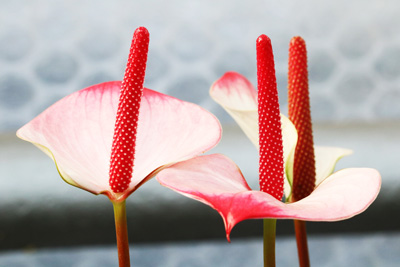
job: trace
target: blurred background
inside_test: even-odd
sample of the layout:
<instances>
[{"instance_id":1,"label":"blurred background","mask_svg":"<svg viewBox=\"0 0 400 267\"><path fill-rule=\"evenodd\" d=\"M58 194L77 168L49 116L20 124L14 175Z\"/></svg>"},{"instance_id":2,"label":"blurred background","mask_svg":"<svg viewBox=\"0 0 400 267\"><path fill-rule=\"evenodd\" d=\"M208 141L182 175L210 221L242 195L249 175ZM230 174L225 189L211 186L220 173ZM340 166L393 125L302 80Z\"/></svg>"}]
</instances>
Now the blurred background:
<instances>
[{"instance_id":1,"label":"blurred background","mask_svg":"<svg viewBox=\"0 0 400 267\"><path fill-rule=\"evenodd\" d=\"M71 0L0 0L0 266L72 266L96 266L92 261L102 257L111 257L110 266L115 264L115 243L112 205L105 196L96 196L64 184L51 160L31 144L16 138L15 131L57 100L84 87L106 81L122 79L133 32L139 26L146 26L151 34L145 86L152 89L198 104L212 112L220 119L224 129L222 141L212 152L222 152L236 161L253 189L258 189L258 156L256 150L229 116L208 95L209 86L227 71L237 71L256 84L255 40L261 33L271 37L275 56L281 111L287 114L287 73L288 45L291 37L299 35L306 40L309 56L310 94L316 144L351 148L355 154L341 160L337 168L354 167L373 167L381 172L383 181L381 192L376 202L364 213L344 222L328 223L309 223L312 262L318 266L393 266L400 261L400 170L399 166L400 132L400 2L394 0L278 1L145 0L141 1ZM261 266L262 220L245 221L236 226L232 233L232 244L226 243L222 219L213 209L168 190L152 179L127 200L130 241L134 243L133 253L144 262L140 266L157 266L153 256L156 252L163 259L164 266L228 266ZM293 252L294 265L297 259L291 221L278 221L278 260L285 266L293 266L279 249ZM203 250L210 255L210 262L190 260L188 255L195 257ZM234 255L242 259L227 264L226 255ZM337 264L343 258L360 264ZM88 253L81 253L84 246Z\"/></svg>"}]
</instances>

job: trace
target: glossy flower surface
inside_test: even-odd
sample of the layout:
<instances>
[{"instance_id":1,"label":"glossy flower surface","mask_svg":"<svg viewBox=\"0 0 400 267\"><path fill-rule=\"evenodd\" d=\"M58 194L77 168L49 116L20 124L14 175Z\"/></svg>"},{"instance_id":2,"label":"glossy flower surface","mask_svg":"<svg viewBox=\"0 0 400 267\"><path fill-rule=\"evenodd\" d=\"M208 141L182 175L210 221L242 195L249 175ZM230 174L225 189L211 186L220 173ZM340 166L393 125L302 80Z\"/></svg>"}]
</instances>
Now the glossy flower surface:
<instances>
[{"instance_id":1,"label":"glossy flower surface","mask_svg":"<svg viewBox=\"0 0 400 267\"><path fill-rule=\"evenodd\" d=\"M237 166L233 161L221 154L212 154L194 158L174 165L158 174L157 179L161 184L186 196L204 203L217 210L224 220L225 227L228 240L232 228L241 221L248 219L275 218L282 219L297 219L307 221L336 221L350 218L364 211L374 200L379 192L381 179L379 174L375 169L360 168L345 169L334 173L317 186L309 196L299 201L292 203L283 203L267 193L251 189Z\"/></svg>"},{"instance_id":2,"label":"glossy flower surface","mask_svg":"<svg viewBox=\"0 0 400 267\"><path fill-rule=\"evenodd\" d=\"M120 81L104 83L92 86L74 93L62 99L51 106L30 122L18 130L17 134L20 138L33 143L53 159L61 176L66 182L95 194L105 194L112 200L122 200L162 169L172 164L198 155L212 148L219 142L221 135L221 127L216 117L199 106L144 88L140 107L136 138L135 167L128 188L122 193L114 193L109 184L110 157L121 85Z\"/></svg>"},{"instance_id":3,"label":"glossy flower surface","mask_svg":"<svg viewBox=\"0 0 400 267\"><path fill-rule=\"evenodd\" d=\"M227 72L211 86L210 93L211 97L225 109L235 120L256 147L258 148L258 124L257 101L257 92L251 83L245 77L238 73L234 72ZM338 160L343 157L352 153L352 151L348 149L333 147L327 147L315 146L316 170L316 186L320 183L332 173ZM291 189L293 173L293 163L294 151L297 141L297 133L293 124L282 114L282 122L283 142L285 165L285 172L286 176L285 183L285 196L289 197L291 193Z\"/></svg>"},{"instance_id":4,"label":"glossy flower surface","mask_svg":"<svg viewBox=\"0 0 400 267\"><path fill-rule=\"evenodd\" d=\"M240 170L235 163L225 156L218 154L197 157L174 165L158 174L157 179L161 184L186 196L204 203L217 210L223 218L228 241L232 229L238 222L248 219L274 218L281 219L293 219L305 221L336 221L350 218L364 211L375 199L379 193L381 182L380 174L376 170L367 168L354 168L341 170L331 175L338 159L350 153L349 150L337 148L315 148L317 173L316 186L310 195L296 202L290 203L284 203L272 195L265 192L253 190L249 187ZM239 74L233 72L229 72L211 86L211 95L239 124L247 135L258 148L258 133L257 93L249 81ZM293 125L282 115L282 127L283 153L286 177L285 192L286 198L290 198L291 190L291 180L293 169L293 157L297 139L297 135Z\"/></svg>"}]
</instances>

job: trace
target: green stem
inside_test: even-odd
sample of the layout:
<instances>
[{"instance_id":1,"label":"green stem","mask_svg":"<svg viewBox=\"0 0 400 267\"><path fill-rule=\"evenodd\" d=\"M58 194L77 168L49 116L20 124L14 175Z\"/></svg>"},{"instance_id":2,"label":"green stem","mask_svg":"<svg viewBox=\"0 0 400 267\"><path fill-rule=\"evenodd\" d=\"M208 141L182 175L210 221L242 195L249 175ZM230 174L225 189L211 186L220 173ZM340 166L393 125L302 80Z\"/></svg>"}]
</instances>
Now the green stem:
<instances>
[{"instance_id":1,"label":"green stem","mask_svg":"<svg viewBox=\"0 0 400 267\"><path fill-rule=\"evenodd\" d=\"M276 228L276 219L264 219L264 239L263 243L264 255L264 267L275 267L275 250Z\"/></svg>"},{"instance_id":2,"label":"green stem","mask_svg":"<svg viewBox=\"0 0 400 267\"><path fill-rule=\"evenodd\" d=\"M294 221L294 222L296 238L298 252L299 262L299 266L302 267L309 267L310 265L309 254L308 249L307 238L306 225L305 221L295 220Z\"/></svg>"},{"instance_id":3,"label":"green stem","mask_svg":"<svg viewBox=\"0 0 400 267\"><path fill-rule=\"evenodd\" d=\"M118 251L119 267L130 267L130 263L129 246L127 226L126 207L125 200L121 202L113 202L115 222L116 232L117 245Z\"/></svg>"}]
</instances>

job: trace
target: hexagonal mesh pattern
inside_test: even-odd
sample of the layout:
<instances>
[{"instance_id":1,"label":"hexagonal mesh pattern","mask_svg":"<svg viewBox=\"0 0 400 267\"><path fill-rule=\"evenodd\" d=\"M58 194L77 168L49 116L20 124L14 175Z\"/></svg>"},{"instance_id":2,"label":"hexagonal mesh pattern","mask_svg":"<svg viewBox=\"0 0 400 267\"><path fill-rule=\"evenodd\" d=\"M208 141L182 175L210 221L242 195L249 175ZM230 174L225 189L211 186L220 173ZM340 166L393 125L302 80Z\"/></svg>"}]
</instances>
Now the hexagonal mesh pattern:
<instances>
[{"instance_id":1,"label":"hexagonal mesh pattern","mask_svg":"<svg viewBox=\"0 0 400 267\"><path fill-rule=\"evenodd\" d=\"M400 2L385 0L361 1L350 1L341 0L322 3L316 0L289 1L215 1L209 0L181 1L177 0L163 1L99 1L95 0L77 1L16 0L12 1L1 1L0 38L0 131L14 131L61 97L90 85L105 81L122 79L132 33L139 26L148 27L150 34L149 60L145 86L199 104L215 113L223 123L232 123L231 118L207 96L210 85L226 71L235 70L245 75L256 84L255 41L260 34L265 33L271 38L275 55L277 75L281 106L286 113L287 103L287 68L288 46L291 37L301 35L306 41L309 53L309 67L312 115L315 122L326 122L396 120L400 119L400 25L400 17L396 14L400 7Z\"/></svg>"}]
</instances>

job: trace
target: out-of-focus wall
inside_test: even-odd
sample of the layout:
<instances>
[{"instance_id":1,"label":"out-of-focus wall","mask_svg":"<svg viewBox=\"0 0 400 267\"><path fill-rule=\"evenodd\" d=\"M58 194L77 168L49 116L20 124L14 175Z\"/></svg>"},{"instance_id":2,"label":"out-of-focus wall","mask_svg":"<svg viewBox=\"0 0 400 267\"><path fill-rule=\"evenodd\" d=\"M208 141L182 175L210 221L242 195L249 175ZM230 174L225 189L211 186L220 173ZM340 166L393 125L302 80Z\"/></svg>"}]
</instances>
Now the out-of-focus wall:
<instances>
[{"instance_id":1,"label":"out-of-focus wall","mask_svg":"<svg viewBox=\"0 0 400 267\"><path fill-rule=\"evenodd\" d=\"M245 75L254 83L256 78L255 53L255 40L262 33L269 35L273 43L282 109L286 109L287 62L288 46L291 36L300 35L306 40L309 52L309 67L313 116L316 122L327 122L359 121L368 122L400 119L400 30L399 2L387 0L323 1L312 0L294 1L214 1L207 0L133 1L124 0L112 1L89 0L85 1L1 0L0 5L0 132L14 131L61 97L87 86L105 81L122 79L132 34L135 28L142 25L149 29L151 37L146 86L202 105L215 113L223 123L232 121L208 96L208 87L226 71L235 70Z\"/></svg>"}]
</instances>

